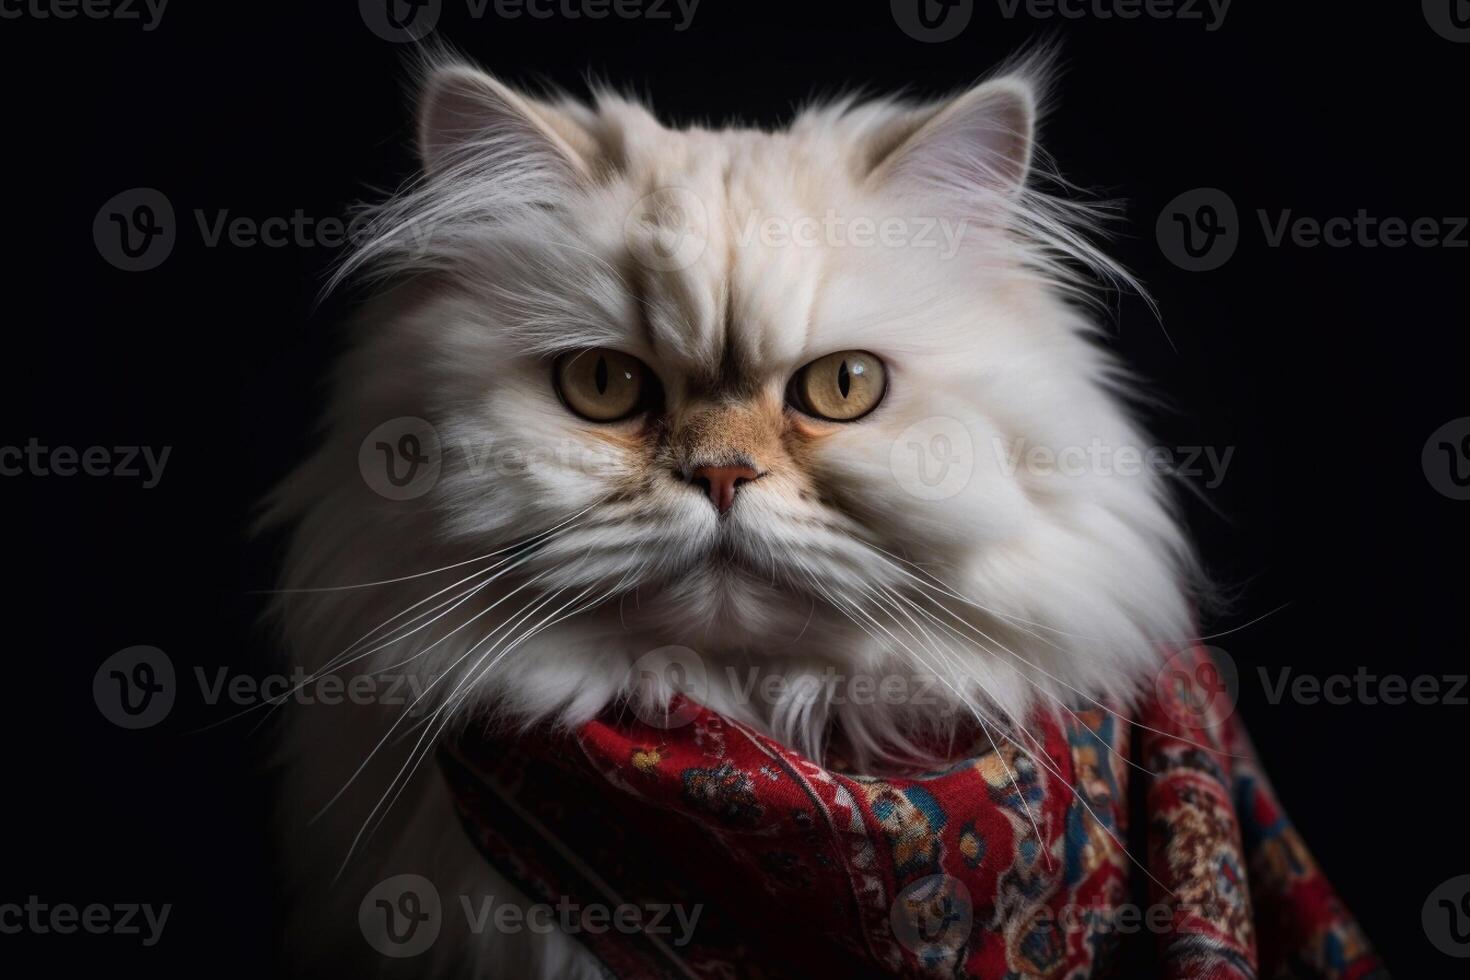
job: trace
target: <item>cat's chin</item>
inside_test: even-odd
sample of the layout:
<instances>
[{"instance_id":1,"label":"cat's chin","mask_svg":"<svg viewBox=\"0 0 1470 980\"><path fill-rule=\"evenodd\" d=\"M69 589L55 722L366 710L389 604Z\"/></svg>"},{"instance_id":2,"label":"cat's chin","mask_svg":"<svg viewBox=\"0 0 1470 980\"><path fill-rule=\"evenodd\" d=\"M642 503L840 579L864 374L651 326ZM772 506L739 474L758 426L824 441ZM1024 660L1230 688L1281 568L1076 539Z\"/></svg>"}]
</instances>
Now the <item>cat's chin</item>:
<instances>
[{"instance_id":1,"label":"cat's chin","mask_svg":"<svg viewBox=\"0 0 1470 980\"><path fill-rule=\"evenodd\" d=\"M715 556L661 580L639 586L636 602L624 602L619 617L623 626L661 642L684 645L701 652L752 655L812 654L825 645L820 639L850 624L813 588L800 585L749 558L734 554Z\"/></svg>"}]
</instances>

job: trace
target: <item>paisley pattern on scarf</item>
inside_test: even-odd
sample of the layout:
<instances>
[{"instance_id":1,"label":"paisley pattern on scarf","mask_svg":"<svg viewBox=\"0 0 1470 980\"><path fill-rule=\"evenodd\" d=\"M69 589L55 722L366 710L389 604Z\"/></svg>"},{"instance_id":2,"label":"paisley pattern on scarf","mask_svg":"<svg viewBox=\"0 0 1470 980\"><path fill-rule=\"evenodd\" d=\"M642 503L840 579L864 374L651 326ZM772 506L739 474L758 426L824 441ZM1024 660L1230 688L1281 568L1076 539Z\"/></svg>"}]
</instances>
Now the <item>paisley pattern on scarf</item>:
<instances>
[{"instance_id":1,"label":"paisley pattern on scarf","mask_svg":"<svg viewBox=\"0 0 1470 980\"><path fill-rule=\"evenodd\" d=\"M1388 975L1282 812L1240 724L1223 705L1191 699L1191 689L1163 687L1130 724L1105 708L1037 715L1023 732L982 731L952 765L902 778L855 776L824 767L744 727L696 706L691 724L666 731L611 714L570 735L507 737L475 731L444 747L440 758L468 833L486 857L537 901L651 909L677 904L700 913L691 938L646 916L641 932L587 927L576 934L614 977L755 980L810 976L1083 980L1089 978L1384 980ZM1170 663L1208 670L1205 652L1190 651Z\"/></svg>"}]
</instances>

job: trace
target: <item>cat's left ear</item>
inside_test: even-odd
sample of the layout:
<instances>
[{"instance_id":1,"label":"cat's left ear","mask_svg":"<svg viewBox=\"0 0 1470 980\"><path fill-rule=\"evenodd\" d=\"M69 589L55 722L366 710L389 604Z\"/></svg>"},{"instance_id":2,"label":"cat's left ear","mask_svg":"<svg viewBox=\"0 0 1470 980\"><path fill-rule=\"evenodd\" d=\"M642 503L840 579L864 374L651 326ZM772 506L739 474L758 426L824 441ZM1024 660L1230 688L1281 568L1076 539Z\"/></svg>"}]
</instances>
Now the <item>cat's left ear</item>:
<instances>
[{"instance_id":1,"label":"cat's left ear","mask_svg":"<svg viewBox=\"0 0 1470 980\"><path fill-rule=\"evenodd\" d=\"M1023 187L1031 165L1038 98L1034 86L1022 76L1006 76L981 83L937 109L920 115L910 132L884 153L870 174L869 185L917 191L934 188L950 192L970 190L1012 195Z\"/></svg>"}]
</instances>

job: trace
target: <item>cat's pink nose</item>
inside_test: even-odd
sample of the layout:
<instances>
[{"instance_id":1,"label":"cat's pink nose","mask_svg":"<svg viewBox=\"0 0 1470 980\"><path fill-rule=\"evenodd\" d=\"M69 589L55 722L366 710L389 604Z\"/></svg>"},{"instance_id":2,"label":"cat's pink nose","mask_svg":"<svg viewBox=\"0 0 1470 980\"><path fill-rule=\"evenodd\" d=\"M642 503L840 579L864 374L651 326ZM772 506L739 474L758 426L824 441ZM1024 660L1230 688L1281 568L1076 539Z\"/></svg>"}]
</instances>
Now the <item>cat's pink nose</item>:
<instances>
[{"instance_id":1,"label":"cat's pink nose","mask_svg":"<svg viewBox=\"0 0 1470 980\"><path fill-rule=\"evenodd\" d=\"M691 477L691 482L704 485L711 500L721 515L725 514L733 505L735 494L741 484L757 479L760 475L753 467L741 465L731 466L702 466L695 469Z\"/></svg>"}]
</instances>

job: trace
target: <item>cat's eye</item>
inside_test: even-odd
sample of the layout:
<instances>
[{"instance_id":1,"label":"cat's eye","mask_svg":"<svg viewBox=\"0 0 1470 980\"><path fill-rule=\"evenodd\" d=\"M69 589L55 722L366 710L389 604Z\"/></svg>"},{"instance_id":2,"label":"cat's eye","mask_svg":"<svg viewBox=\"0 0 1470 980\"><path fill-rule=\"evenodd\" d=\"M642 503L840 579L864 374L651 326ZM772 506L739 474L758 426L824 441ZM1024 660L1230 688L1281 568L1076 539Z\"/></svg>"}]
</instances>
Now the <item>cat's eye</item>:
<instances>
[{"instance_id":1,"label":"cat's eye","mask_svg":"<svg viewBox=\"0 0 1470 980\"><path fill-rule=\"evenodd\" d=\"M799 370L793 379L790 397L796 408L810 415L832 421L853 421L871 412L883 398L886 386L886 373L882 363L875 355L864 351L844 351L828 355L811 362Z\"/></svg>"},{"instance_id":2,"label":"cat's eye","mask_svg":"<svg viewBox=\"0 0 1470 980\"><path fill-rule=\"evenodd\" d=\"M566 405L578 415L595 422L612 422L628 417L646 406L654 383L646 366L634 356L606 348L593 348L566 353L556 360L553 372L556 387Z\"/></svg>"}]
</instances>

